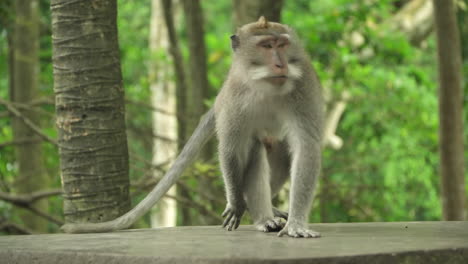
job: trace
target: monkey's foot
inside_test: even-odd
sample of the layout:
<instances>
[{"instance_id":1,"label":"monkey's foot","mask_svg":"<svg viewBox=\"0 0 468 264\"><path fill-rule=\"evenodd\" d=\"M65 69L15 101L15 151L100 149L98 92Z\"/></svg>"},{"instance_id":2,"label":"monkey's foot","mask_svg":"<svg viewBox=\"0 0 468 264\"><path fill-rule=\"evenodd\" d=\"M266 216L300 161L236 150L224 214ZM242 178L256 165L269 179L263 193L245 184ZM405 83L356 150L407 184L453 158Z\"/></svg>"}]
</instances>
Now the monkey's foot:
<instances>
[{"instance_id":1,"label":"monkey's foot","mask_svg":"<svg viewBox=\"0 0 468 264\"><path fill-rule=\"evenodd\" d=\"M309 229L303 225L301 224L295 223L291 223L288 221L285 226L278 234L278 236L288 235L288 236L296 238L301 238L299 237L308 238L316 238L321 237L320 233Z\"/></svg>"},{"instance_id":2,"label":"monkey's foot","mask_svg":"<svg viewBox=\"0 0 468 264\"><path fill-rule=\"evenodd\" d=\"M287 222L288 218L288 212L285 212L278 209L274 207L273 208L273 215L276 217L282 218L286 220Z\"/></svg>"},{"instance_id":3,"label":"monkey's foot","mask_svg":"<svg viewBox=\"0 0 468 264\"><path fill-rule=\"evenodd\" d=\"M256 225L257 230L264 232L276 232L281 230L285 225L285 223L281 221L281 218L275 217L274 218L261 221L257 224Z\"/></svg>"}]
</instances>

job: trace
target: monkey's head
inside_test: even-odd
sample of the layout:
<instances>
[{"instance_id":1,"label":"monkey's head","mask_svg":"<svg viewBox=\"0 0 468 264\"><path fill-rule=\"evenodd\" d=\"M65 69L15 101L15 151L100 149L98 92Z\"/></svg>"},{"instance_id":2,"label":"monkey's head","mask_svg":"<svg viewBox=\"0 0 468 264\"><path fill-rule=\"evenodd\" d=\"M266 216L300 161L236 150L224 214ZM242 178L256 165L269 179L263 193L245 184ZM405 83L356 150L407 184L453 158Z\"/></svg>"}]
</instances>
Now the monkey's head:
<instances>
[{"instance_id":1,"label":"monkey's head","mask_svg":"<svg viewBox=\"0 0 468 264\"><path fill-rule=\"evenodd\" d=\"M304 57L301 53L303 49L300 46L293 30L287 26L279 23L269 22L263 16L256 22L247 24L238 29L236 35L231 36L231 44L234 51L233 57L234 63L242 65L241 69L248 82L255 82L256 88L269 90L266 92L283 94L288 92L292 89L294 80L301 78L302 72L300 64L300 59Z\"/></svg>"}]
</instances>

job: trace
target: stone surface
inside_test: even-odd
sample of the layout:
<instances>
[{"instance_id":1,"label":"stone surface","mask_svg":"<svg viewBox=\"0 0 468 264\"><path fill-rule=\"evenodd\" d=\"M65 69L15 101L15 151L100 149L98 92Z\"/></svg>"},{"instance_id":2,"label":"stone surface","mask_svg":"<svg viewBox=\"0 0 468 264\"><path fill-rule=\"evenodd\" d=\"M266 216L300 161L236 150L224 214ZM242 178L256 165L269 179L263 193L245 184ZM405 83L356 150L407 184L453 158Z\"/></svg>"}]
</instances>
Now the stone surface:
<instances>
[{"instance_id":1,"label":"stone surface","mask_svg":"<svg viewBox=\"0 0 468 264\"><path fill-rule=\"evenodd\" d=\"M133 263L286 263L431 263L468 263L468 222L395 222L388 223L312 224L312 228L322 233L323 237L315 239L297 239L286 237L277 237L275 233L262 233L254 230L253 226L241 226L237 231L229 232L217 226L164 228L154 229L129 230L111 233L91 234L61 234L18 236L0 236L0 264L23 263L33 264L38 263Z\"/></svg>"}]
</instances>

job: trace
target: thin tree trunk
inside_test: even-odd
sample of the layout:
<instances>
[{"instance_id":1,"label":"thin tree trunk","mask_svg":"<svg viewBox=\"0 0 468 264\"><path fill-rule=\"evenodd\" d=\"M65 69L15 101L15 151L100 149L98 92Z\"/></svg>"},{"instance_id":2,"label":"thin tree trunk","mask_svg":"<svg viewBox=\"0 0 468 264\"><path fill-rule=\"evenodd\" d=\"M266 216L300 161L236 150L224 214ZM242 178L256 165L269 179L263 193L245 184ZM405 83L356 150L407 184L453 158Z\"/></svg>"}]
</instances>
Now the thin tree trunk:
<instances>
[{"instance_id":1,"label":"thin tree trunk","mask_svg":"<svg viewBox=\"0 0 468 264\"><path fill-rule=\"evenodd\" d=\"M435 22L437 35L439 70L439 113L440 125L439 132L440 166L442 193L443 215L445 220L464 220L465 216L465 200L464 165L463 112L463 95L461 85L461 57L459 32L456 20L456 15L453 1L439 0L433 0L435 15Z\"/></svg>"},{"instance_id":2,"label":"thin tree trunk","mask_svg":"<svg viewBox=\"0 0 468 264\"><path fill-rule=\"evenodd\" d=\"M204 100L208 98L210 89L209 87L206 56L206 50L204 38L204 25L202 8L201 8L199 0L188 0L182 2L183 4L188 40L190 55L189 67L190 73L190 89L188 89L187 98L187 111L188 115L187 130L188 136L190 136L198 124L201 117L207 110L207 108L204 103ZM206 150L206 147L205 150L201 155L201 159L208 159L212 157L212 152Z\"/></svg>"},{"instance_id":3,"label":"thin tree trunk","mask_svg":"<svg viewBox=\"0 0 468 264\"><path fill-rule=\"evenodd\" d=\"M130 208L129 191L129 176L128 153L125 126L124 92L121 73L116 21L117 5L115 0L76 1L60 0L51 0L54 79L54 85L61 166L61 176L64 193L64 213L66 222L100 222L113 219L126 212Z\"/></svg>"},{"instance_id":4,"label":"thin tree trunk","mask_svg":"<svg viewBox=\"0 0 468 264\"><path fill-rule=\"evenodd\" d=\"M39 44L39 13L37 0L15 0L15 7L16 15L13 36L13 43L10 47L12 54L11 60L12 64L11 71L10 96L12 102L26 105L38 97L39 56L38 58ZM39 136L20 119L16 117L12 117L12 125L14 140L32 140L28 143L20 144L15 147L16 159L18 166L18 174L15 179L13 186L16 193L28 193L47 188L50 181L47 176L43 164L43 154ZM21 218L26 227L32 230L43 232L47 232L47 221L29 212L19 209ZM39 117L35 111L31 110L24 110L20 113L39 126ZM42 200L35 203L33 206L46 213L48 209L48 204L47 200Z\"/></svg>"},{"instance_id":5,"label":"thin tree trunk","mask_svg":"<svg viewBox=\"0 0 468 264\"><path fill-rule=\"evenodd\" d=\"M460 27L460 33L461 39L462 57L466 64L467 62L468 64L468 9L468 0L462 0L463 3L467 9L458 11L457 13L458 19L458 24ZM465 84L467 84L468 83L465 79ZM467 85L465 85L466 89Z\"/></svg>"},{"instance_id":6,"label":"thin tree trunk","mask_svg":"<svg viewBox=\"0 0 468 264\"><path fill-rule=\"evenodd\" d=\"M176 29L174 25L172 0L161 0L163 5L164 13L164 17L166 24L170 46L169 50L173 60L173 64L176 82L177 109L178 127L178 149L181 150L188 138L188 112L187 108L188 92L183 60L179 45L178 39L176 33ZM181 225L187 225L192 222L189 208L181 206L180 211L182 221ZM189 194L184 189L180 188L178 190L178 194L184 197L189 197Z\"/></svg>"},{"instance_id":7,"label":"thin tree trunk","mask_svg":"<svg viewBox=\"0 0 468 264\"><path fill-rule=\"evenodd\" d=\"M234 24L237 28L245 24L257 21L260 16L264 16L267 20L275 22L280 22L281 18L281 11L283 4L283 0L233 0L234 16Z\"/></svg>"},{"instance_id":8,"label":"thin tree trunk","mask_svg":"<svg viewBox=\"0 0 468 264\"><path fill-rule=\"evenodd\" d=\"M187 111L188 115L187 130L187 139L198 124L201 117L207 110L204 100L208 98L210 89L208 80L207 63L207 53L206 53L203 11L199 0L188 0L182 2L183 4L190 56L189 64L190 82L187 99ZM190 217L190 210L182 210L183 225L216 224L211 217L207 217L201 214L197 214L198 218ZM205 177L198 177L197 180L200 191L211 193L221 193L212 189L216 186L211 186ZM213 157L214 149L212 141L205 146L200 156L202 160L207 161ZM190 193L180 190L180 195L189 200L194 199Z\"/></svg>"},{"instance_id":9,"label":"thin tree trunk","mask_svg":"<svg viewBox=\"0 0 468 264\"><path fill-rule=\"evenodd\" d=\"M150 74L150 84L152 99L151 97L152 105L156 108L163 109L169 113L153 112L153 130L155 135L159 135L172 140L170 141L159 138L155 138L153 142L153 156L152 160L154 165L165 164L175 158L178 152L177 137L177 118L175 114L177 112L176 103L176 90L174 81L170 78L173 76L173 69L167 66L171 60L156 55L161 52L166 52L170 49L168 38L167 29L165 25L162 6L160 0L152 0L151 22L150 29L150 37L149 41L151 56L151 62L149 70ZM177 215L177 204L175 200L170 198L162 198L154 208L151 214L151 227L168 227L176 225ZM176 196L176 186L174 186L167 192L171 196ZM155 170L154 176L158 178L162 177L159 172ZM172 166L172 162L167 165Z\"/></svg>"},{"instance_id":10,"label":"thin tree trunk","mask_svg":"<svg viewBox=\"0 0 468 264\"><path fill-rule=\"evenodd\" d=\"M187 85L186 81L182 55L180 49L177 37L172 14L173 14L172 1L170 0L161 0L162 2L164 18L166 24L167 30L170 46L169 51L173 59L173 64L176 83L177 108L178 130L178 143L179 141L178 149L181 150L185 143L187 139L186 137L187 133L187 127L186 123L187 117L187 108L186 104L187 98Z\"/></svg>"}]
</instances>

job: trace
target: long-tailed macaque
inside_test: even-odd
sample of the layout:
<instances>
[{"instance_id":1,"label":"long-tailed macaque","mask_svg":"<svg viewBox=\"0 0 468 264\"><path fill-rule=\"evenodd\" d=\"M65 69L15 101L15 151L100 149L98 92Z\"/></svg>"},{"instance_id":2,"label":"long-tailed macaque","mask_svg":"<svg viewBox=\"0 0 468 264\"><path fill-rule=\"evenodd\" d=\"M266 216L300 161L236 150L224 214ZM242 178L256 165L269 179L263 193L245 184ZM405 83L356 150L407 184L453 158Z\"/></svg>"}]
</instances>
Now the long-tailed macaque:
<instances>
[{"instance_id":1,"label":"long-tailed macaque","mask_svg":"<svg viewBox=\"0 0 468 264\"><path fill-rule=\"evenodd\" d=\"M294 237L320 237L319 233L309 229L306 224L321 163L321 142L323 122L323 106L320 84L307 55L293 30L284 24L269 22L262 16L258 21L242 26L232 38L233 62L226 80L216 100L214 107L205 114L200 123L177 159L164 177L145 199L129 212L112 221L100 223L70 223L63 226L63 230L70 233L105 232L127 228L150 209L170 188L189 165L193 163L198 153L205 143L216 133L219 140L219 158L226 188L227 205L223 215L225 219L223 226L229 231L237 229L245 210L249 211L257 229L266 232L279 231L278 236L287 235ZM277 194L290 174L291 180L289 212L285 213L272 207L272 198ZM286 223L280 221L280 217L287 219Z\"/></svg>"}]
</instances>

